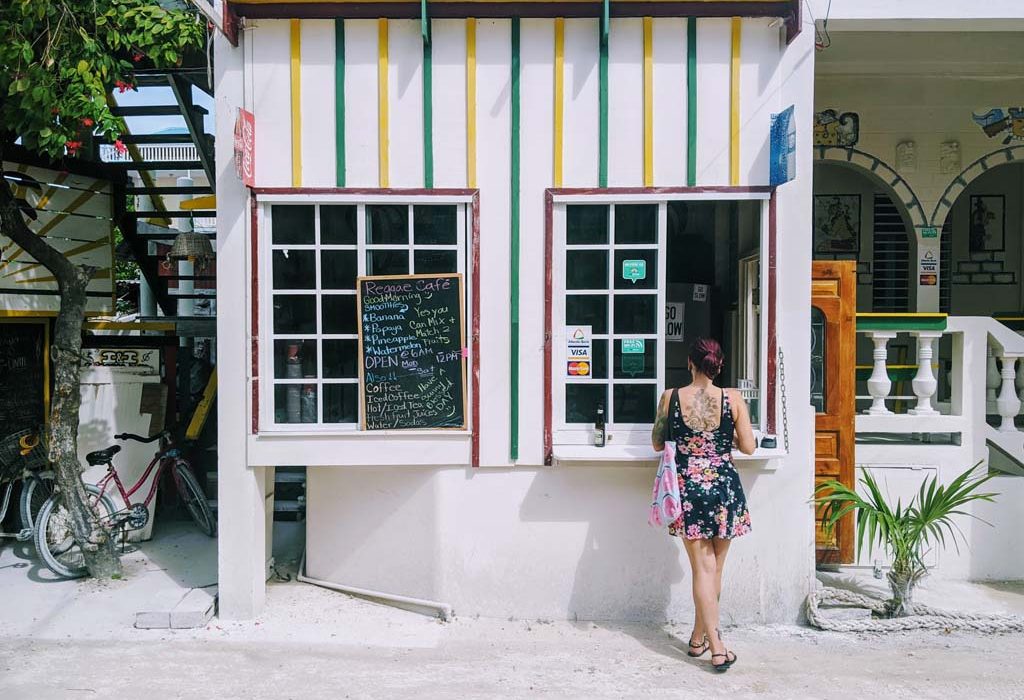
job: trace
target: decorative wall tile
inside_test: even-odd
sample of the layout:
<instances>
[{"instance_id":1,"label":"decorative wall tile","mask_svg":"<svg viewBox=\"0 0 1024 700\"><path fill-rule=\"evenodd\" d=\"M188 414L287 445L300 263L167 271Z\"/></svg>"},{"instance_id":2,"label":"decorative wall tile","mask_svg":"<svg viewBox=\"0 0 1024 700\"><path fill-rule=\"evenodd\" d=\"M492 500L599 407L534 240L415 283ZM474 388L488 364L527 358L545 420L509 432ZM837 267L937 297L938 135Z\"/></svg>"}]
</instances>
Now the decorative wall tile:
<instances>
[{"instance_id":1,"label":"decorative wall tile","mask_svg":"<svg viewBox=\"0 0 1024 700\"><path fill-rule=\"evenodd\" d=\"M977 273L970 276L972 284L991 284L993 281L993 275L989 273Z\"/></svg>"},{"instance_id":2,"label":"decorative wall tile","mask_svg":"<svg viewBox=\"0 0 1024 700\"><path fill-rule=\"evenodd\" d=\"M993 275L993 279L995 283L1004 284L1016 284L1016 274L1013 272L1003 272Z\"/></svg>"},{"instance_id":3,"label":"decorative wall tile","mask_svg":"<svg viewBox=\"0 0 1024 700\"><path fill-rule=\"evenodd\" d=\"M953 284L970 284L970 275L966 274L954 274L952 277Z\"/></svg>"},{"instance_id":4,"label":"decorative wall tile","mask_svg":"<svg viewBox=\"0 0 1024 700\"><path fill-rule=\"evenodd\" d=\"M959 262L957 268L959 273L963 273L963 274L980 272L981 268L980 263L976 262Z\"/></svg>"},{"instance_id":5,"label":"decorative wall tile","mask_svg":"<svg viewBox=\"0 0 1024 700\"><path fill-rule=\"evenodd\" d=\"M1003 271L1003 263L999 261L987 261L981 263L981 272L990 272L997 273Z\"/></svg>"}]
</instances>

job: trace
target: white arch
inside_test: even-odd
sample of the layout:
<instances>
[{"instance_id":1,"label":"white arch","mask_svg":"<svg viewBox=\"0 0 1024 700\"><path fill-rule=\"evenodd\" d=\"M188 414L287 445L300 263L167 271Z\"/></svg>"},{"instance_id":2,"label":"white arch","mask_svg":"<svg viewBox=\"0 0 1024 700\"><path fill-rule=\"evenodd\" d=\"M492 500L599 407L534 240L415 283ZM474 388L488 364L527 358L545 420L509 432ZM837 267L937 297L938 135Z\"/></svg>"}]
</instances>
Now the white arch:
<instances>
[{"instance_id":1,"label":"white arch","mask_svg":"<svg viewBox=\"0 0 1024 700\"><path fill-rule=\"evenodd\" d=\"M814 146L816 160L856 165L882 182L902 205L910 219L911 226L915 229L928 225L928 220L919 199L908 182L886 163L876 156L856 149L834 146Z\"/></svg>"},{"instance_id":2,"label":"white arch","mask_svg":"<svg viewBox=\"0 0 1024 700\"><path fill-rule=\"evenodd\" d=\"M1010 163L1024 162L1024 145L1014 145L991 152L977 159L961 171L950 183L939 200L932 214L931 220L932 226L943 227L949 212L960 195L975 179L989 170L998 166Z\"/></svg>"}]
</instances>

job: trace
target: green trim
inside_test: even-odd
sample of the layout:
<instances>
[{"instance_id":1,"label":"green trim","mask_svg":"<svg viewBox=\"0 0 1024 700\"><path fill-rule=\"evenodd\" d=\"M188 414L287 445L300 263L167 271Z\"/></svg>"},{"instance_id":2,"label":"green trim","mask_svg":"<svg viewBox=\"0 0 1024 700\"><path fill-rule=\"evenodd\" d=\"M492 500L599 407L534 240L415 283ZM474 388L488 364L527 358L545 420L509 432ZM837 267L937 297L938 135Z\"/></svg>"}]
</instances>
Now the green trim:
<instances>
[{"instance_id":1,"label":"green trim","mask_svg":"<svg viewBox=\"0 0 1024 700\"><path fill-rule=\"evenodd\" d=\"M939 313L858 313L856 320L856 331L886 331L890 330L899 331L944 331L947 327L948 315Z\"/></svg>"},{"instance_id":2,"label":"green trim","mask_svg":"<svg viewBox=\"0 0 1024 700\"><path fill-rule=\"evenodd\" d=\"M422 117L423 125L423 153L424 187L431 190L434 186L432 123L432 50L431 23L429 19L424 19L422 87L423 113Z\"/></svg>"},{"instance_id":3,"label":"green trim","mask_svg":"<svg viewBox=\"0 0 1024 700\"><path fill-rule=\"evenodd\" d=\"M520 85L521 72L520 53L520 18L514 17L511 22L511 145L510 202L510 427L510 461L518 460L519 408L519 343L520 243Z\"/></svg>"},{"instance_id":4,"label":"green trim","mask_svg":"<svg viewBox=\"0 0 1024 700\"><path fill-rule=\"evenodd\" d=\"M599 27L599 167L598 186L605 189L608 185L608 126L609 104L609 66L608 61L609 57L608 48L609 38L607 24L603 20Z\"/></svg>"},{"instance_id":5,"label":"green trim","mask_svg":"<svg viewBox=\"0 0 1024 700\"><path fill-rule=\"evenodd\" d=\"M697 17L690 17L687 21L687 182L688 186L696 186L697 126Z\"/></svg>"},{"instance_id":6,"label":"green trim","mask_svg":"<svg viewBox=\"0 0 1024 700\"><path fill-rule=\"evenodd\" d=\"M336 157L336 183L338 187L346 187L345 113L345 36L343 19L335 19L335 121Z\"/></svg>"}]
</instances>

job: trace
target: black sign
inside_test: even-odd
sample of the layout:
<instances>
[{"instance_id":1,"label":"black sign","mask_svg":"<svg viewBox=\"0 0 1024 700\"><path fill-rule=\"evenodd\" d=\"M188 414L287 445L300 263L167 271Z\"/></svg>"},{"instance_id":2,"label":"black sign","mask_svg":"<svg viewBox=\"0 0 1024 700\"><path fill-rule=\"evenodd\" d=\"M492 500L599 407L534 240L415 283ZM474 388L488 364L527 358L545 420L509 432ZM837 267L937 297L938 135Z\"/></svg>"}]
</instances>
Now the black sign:
<instances>
[{"instance_id":1,"label":"black sign","mask_svg":"<svg viewBox=\"0 0 1024 700\"><path fill-rule=\"evenodd\" d=\"M46 325L42 323L6 323L0 323L0 434L5 435L22 430L38 428L44 421L45 414L44 393L47 380L45 362Z\"/></svg>"},{"instance_id":2,"label":"black sign","mask_svg":"<svg viewBox=\"0 0 1024 700\"><path fill-rule=\"evenodd\" d=\"M360 377L364 428L370 430L432 428L464 429L466 425L466 382L462 274L360 277L358 281Z\"/></svg>"}]
</instances>

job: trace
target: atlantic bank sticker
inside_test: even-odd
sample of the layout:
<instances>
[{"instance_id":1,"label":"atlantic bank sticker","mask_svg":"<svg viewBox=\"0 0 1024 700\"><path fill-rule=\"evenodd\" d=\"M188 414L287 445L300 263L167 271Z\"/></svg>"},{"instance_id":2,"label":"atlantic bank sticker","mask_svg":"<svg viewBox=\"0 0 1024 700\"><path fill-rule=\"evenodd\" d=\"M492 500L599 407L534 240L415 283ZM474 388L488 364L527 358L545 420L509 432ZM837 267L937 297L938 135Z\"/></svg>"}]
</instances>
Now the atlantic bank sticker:
<instances>
[{"instance_id":1,"label":"atlantic bank sticker","mask_svg":"<svg viewBox=\"0 0 1024 700\"><path fill-rule=\"evenodd\" d=\"M592 326L566 326L566 346L567 376L574 377L591 377L590 365L592 361Z\"/></svg>"}]
</instances>

